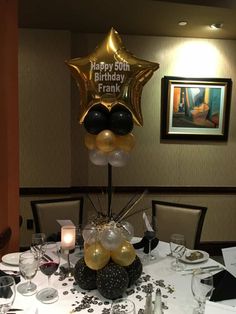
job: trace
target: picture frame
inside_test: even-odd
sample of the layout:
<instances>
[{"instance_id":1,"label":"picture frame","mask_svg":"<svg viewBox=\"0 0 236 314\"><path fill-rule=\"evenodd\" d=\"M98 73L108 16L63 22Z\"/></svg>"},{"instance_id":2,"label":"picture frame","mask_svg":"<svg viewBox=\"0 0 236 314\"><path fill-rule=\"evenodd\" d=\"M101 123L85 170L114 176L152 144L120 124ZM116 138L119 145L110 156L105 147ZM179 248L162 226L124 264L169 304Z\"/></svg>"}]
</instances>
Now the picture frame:
<instances>
[{"instance_id":1,"label":"picture frame","mask_svg":"<svg viewBox=\"0 0 236 314\"><path fill-rule=\"evenodd\" d=\"M162 77L161 117L161 140L203 140L226 141L228 137L229 121L232 81L230 78L189 78L169 76Z\"/></svg>"}]
</instances>

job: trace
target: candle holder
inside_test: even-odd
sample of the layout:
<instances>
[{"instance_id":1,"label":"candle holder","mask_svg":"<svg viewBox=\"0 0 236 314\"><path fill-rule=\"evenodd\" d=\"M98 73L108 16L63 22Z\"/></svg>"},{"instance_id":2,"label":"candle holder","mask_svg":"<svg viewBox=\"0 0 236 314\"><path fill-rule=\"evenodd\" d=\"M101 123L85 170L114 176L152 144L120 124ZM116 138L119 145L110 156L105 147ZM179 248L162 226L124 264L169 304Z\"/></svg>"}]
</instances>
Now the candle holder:
<instances>
[{"instance_id":1,"label":"candle holder","mask_svg":"<svg viewBox=\"0 0 236 314\"><path fill-rule=\"evenodd\" d=\"M75 246L75 242L76 230L75 226L71 225L67 226L62 226L61 231L61 253L65 254L66 256L67 263L65 265L61 265L60 268L63 273L66 277L72 277L74 273L74 268L71 264L70 259L70 252L74 250Z\"/></svg>"}]
</instances>

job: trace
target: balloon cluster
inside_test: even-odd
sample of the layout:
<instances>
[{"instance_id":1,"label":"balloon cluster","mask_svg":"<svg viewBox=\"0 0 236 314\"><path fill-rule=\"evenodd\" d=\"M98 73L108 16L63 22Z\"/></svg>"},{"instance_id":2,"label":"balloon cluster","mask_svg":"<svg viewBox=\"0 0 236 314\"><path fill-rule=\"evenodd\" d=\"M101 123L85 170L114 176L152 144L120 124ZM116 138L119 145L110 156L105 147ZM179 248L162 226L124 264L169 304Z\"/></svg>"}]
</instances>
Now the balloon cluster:
<instances>
[{"instance_id":1,"label":"balloon cluster","mask_svg":"<svg viewBox=\"0 0 236 314\"><path fill-rule=\"evenodd\" d=\"M86 226L83 231L84 245L84 260L86 264L89 268L93 270L97 270L101 269L106 266L111 259L115 263L121 266L128 266L132 264L135 259L136 255L135 250L133 246L130 242L133 236L134 232L133 226L127 222L115 223L114 221L110 221L103 224L96 225L95 223L91 223Z\"/></svg>"},{"instance_id":2,"label":"balloon cluster","mask_svg":"<svg viewBox=\"0 0 236 314\"><path fill-rule=\"evenodd\" d=\"M129 110L124 107L125 106L118 105L112 108L110 112L107 108L101 105L97 105L90 109L84 120L84 126L87 132L84 139L85 145L89 150L89 157L91 162L96 165L103 166L107 165L108 163L115 167L122 167L128 162L130 151L135 147L135 137L131 132L133 128L133 122L132 115Z\"/></svg>"}]
</instances>

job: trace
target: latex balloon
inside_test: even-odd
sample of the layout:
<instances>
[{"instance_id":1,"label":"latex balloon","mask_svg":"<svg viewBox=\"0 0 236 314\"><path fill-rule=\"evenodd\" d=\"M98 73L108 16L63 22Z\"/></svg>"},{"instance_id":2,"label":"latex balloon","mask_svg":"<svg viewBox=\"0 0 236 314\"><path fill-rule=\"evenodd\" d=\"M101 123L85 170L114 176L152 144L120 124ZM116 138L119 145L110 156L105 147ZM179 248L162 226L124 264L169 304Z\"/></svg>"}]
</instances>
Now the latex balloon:
<instances>
[{"instance_id":1,"label":"latex balloon","mask_svg":"<svg viewBox=\"0 0 236 314\"><path fill-rule=\"evenodd\" d=\"M114 133L112 131L108 130L104 130L97 135L96 140L96 144L97 148L103 152L110 152L114 150L116 145L116 137Z\"/></svg>"},{"instance_id":2,"label":"latex balloon","mask_svg":"<svg viewBox=\"0 0 236 314\"><path fill-rule=\"evenodd\" d=\"M110 164L111 165L115 167L122 167L126 165L129 158L129 153L122 150L115 150L110 153L109 153L108 157L108 161Z\"/></svg>"},{"instance_id":3,"label":"latex balloon","mask_svg":"<svg viewBox=\"0 0 236 314\"><path fill-rule=\"evenodd\" d=\"M91 224L87 224L84 228L82 232L82 235L85 243L87 244L91 244L95 242L97 242L99 234L97 229L96 226L95 226Z\"/></svg>"},{"instance_id":4,"label":"latex balloon","mask_svg":"<svg viewBox=\"0 0 236 314\"><path fill-rule=\"evenodd\" d=\"M134 228L132 224L127 221L123 221L119 224L121 225L121 229L123 237L128 241L129 241L133 238L134 234Z\"/></svg>"},{"instance_id":5,"label":"latex balloon","mask_svg":"<svg viewBox=\"0 0 236 314\"><path fill-rule=\"evenodd\" d=\"M90 109L96 104L102 104L110 111L118 102L128 109L132 114L133 121L138 125L143 125L143 120L141 110L141 95L143 87L153 75L153 72L159 68L159 64L147 61L136 57L125 49L118 33L112 28L102 43L92 53L85 57L72 59L65 61L75 79L80 92L80 107L79 120L81 124Z\"/></svg>"},{"instance_id":6,"label":"latex balloon","mask_svg":"<svg viewBox=\"0 0 236 314\"><path fill-rule=\"evenodd\" d=\"M114 262L119 265L123 266L127 266L131 264L134 260L136 256L136 254L135 250L133 246L130 242L126 241L124 241L118 248L113 251L111 251L111 257Z\"/></svg>"},{"instance_id":7,"label":"latex balloon","mask_svg":"<svg viewBox=\"0 0 236 314\"><path fill-rule=\"evenodd\" d=\"M116 144L117 148L118 148L127 152L129 152L134 148L135 144L135 138L133 134L131 133L128 134L123 136L116 136Z\"/></svg>"},{"instance_id":8,"label":"latex balloon","mask_svg":"<svg viewBox=\"0 0 236 314\"><path fill-rule=\"evenodd\" d=\"M109 116L109 112L105 107L99 106L95 106L89 111L84 120L84 126L87 131L88 132L92 134L97 134L103 130L108 128Z\"/></svg>"},{"instance_id":9,"label":"latex balloon","mask_svg":"<svg viewBox=\"0 0 236 314\"><path fill-rule=\"evenodd\" d=\"M96 149L96 135L90 134L91 133L86 133L84 139L85 146L90 150L95 149Z\"/></svg>"},{"instance_id":10,"label":"latex balloon","mask_svg":"<svg viewBox=\"0 0 236 314\"><path fill-rule=\"evenodd\" d=\"M117 135L125 135L131 132L133 128L133 121L132 116L129 110L128 110L122 106L115 106L111 111L109 122L109 129L115 133Z\"/></svg>"},{"instance_id":11,"label":"latex balloon","mask_svg":"<svg viewBox=\"0 0 236 314\"><path fill-rule=\"evenodd\" d=\"M109 250L113 250L117 248L121 243L123 240L120 229L113 225L109 225L101 232L100 239L102 246Z\"/></svg>"},{"instance_id":12,"label":"latex balloon","mask_svg":"<svg viewBox=\"0 0 236 314\"><path fill-rule=\"evenodd\" d=\"M95 149L92 149L94 150L89 151L89 158L92 163L99 166L104 166L108 164L108 158L107 154L106 154L103 152L99 150Z\"/></svg>"},{"instance_id":13,"label":"latex balloon","mask_svg":"<svg viewBox=\"0 0 236 314\"><path fill-rule=\"evenodd\" d=\"M96 242L85 249L84 255L84 259L87 266L92 269L94 270L98 270L104 267L109 262L110 258L110 252L102 246L100 242Z\"/></svg>"}]
</instances>

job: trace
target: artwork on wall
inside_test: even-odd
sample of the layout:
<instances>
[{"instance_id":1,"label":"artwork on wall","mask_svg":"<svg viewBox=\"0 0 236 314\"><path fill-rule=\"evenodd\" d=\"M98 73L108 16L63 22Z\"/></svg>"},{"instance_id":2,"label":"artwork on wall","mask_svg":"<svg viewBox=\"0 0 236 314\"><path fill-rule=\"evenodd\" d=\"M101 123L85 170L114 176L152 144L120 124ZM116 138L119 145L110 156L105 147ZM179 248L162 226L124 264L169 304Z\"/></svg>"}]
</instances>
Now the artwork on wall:
<instances>
[{"instance_id":1,"label":"artwork on wall","mask_svg":"<svg viewBox=\"0 0 236 314\"><path fill-rule=\"evenodd\" d=\"M218 140L226 141L228 136L230 105L232 82L230 78L188 78L165 76L162 80L161 122L161 139L180 140Z\"/></svg>"}]
</instances>

